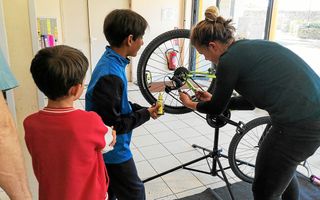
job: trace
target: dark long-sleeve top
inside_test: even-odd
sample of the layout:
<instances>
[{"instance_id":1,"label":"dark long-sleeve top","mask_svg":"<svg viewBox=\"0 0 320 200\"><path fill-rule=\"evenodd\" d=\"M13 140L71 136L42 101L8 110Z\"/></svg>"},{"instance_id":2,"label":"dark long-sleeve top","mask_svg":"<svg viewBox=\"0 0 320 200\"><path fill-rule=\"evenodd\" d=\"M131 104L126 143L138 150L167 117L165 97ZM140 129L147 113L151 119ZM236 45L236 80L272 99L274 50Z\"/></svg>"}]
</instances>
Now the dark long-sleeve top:
<instances>
[{"instance_id":1,"label":"dark long-sleeve top","mask_svg":"<svg viewBox=\"0 0 320 200\"><path fill-rule=\"evenodd\" d=\"M231 45L227 51L221 56L217 68L216 79L216 83L211 100L207 102L200 102L197 106L197 110L204 113L219 115L226 107L230 99L233 90L235 90L241 95L255 106L268 112L273 121L284 124L299 121L311 121L320 119L320 78L310 67L310 66L294 53L288 49L274 42L259 40L240 40Z\"/></svg>"},{"instance_id":2,"label":"dark long-sleeve top","mask_svg":"<svg viewBox=\"0 0 320 200\"><path fill-rule=\"evenodd\" d=\"M150 119L150 115L147 109L137 104L134 104L128 101L127 85L127 81L125 67L129 64L129 60L122 57L110 48L108 46L105 52L102 56L93 72L86 94L86 110L94 111L99 114L105 124L109 126L113 126L117 132L117 141L113 151L104 154L104 159L106 163L121 163L129 160L132 156L129 146L131 141L132 130Z\"/></svg>"}]
</instances>

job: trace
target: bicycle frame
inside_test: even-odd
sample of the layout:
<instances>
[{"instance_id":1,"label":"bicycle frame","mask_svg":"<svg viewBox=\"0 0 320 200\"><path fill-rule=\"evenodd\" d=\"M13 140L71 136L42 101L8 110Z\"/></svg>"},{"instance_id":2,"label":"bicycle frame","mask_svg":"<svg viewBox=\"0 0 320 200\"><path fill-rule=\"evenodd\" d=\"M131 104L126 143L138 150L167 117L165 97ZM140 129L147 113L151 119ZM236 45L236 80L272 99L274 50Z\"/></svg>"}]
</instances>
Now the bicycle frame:
<instances>
[{"instance_id":1,"label":"bicycle frame","mask_svg":"<svg viewBox=\"0 0 320 200\"><path fill-rule=\"evenodd\" d=\"M197 89L196 89L190 81L189 79L195 78L199 77L196 75L200 75L202 76L198 76L202 78L214 79L216 78L215 74L213 74L209 72L201 72L193 71L189 71L189 73L187 75L186 83L189 88L194 92L196 92Z\"/></svg>"},{"instance_id":2,"label":"bicycle frame","mask_svg":"<svg viewBox=\"0 0 320 200\"><path fill-rule=\"evenodd\" d=\"M206 78L210 78L214 79L216 78L215 74L214 74L210 72L201 72L193 71L189 71L189 74L187 74L188 79L189 78L197 77L194 75L205 75ZM204 76L199 76L202 77Z\"/></svg>"},{"instance_id":3,"label":"bicycle frame","mask_svg":"<svg viewBox=\"0 0 320 200\"><path fill-rule=\"evenodd\" d=\"M202 72L194 71L190 71L185 68L177 68L171 78L169 76L169 79L173 82L172 86L166 86L167 88L166 92L168 93L173 90L178 89L179 89L185 85L191 90L194 92L196 92L199 87L203 90L201 87L194 79L214 79L216 78L215 74L214 74L208 70L208 72ZM194 85L194 84L198 86L198 87L197 89Z\"/></svg>"}]
</instances>

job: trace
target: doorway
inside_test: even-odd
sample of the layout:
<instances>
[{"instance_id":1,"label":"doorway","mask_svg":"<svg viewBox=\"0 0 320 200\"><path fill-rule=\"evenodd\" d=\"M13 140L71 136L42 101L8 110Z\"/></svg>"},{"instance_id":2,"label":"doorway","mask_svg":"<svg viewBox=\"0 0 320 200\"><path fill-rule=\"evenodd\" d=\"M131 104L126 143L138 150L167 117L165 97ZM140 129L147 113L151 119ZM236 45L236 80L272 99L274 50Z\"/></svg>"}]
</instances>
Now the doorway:
<instances>
[{"instance_id":1,"label":"doorway","mask_svg":"<svg viewBox=\"0 0 320 200\"><path fill-rule=\"evenodd\" d=\"M88 12L89 24L90 46L92 72L98 61L105 50L106 45L108 44L103 33L103 25L106 15L115 9L130 9L130 0L121 0L113 1L111 5L109 1L101 0L95 0L93 1L88 1ZM131 81L131 64L126 67L127 77L128 81Z\"/></svg>"}]
</instances>

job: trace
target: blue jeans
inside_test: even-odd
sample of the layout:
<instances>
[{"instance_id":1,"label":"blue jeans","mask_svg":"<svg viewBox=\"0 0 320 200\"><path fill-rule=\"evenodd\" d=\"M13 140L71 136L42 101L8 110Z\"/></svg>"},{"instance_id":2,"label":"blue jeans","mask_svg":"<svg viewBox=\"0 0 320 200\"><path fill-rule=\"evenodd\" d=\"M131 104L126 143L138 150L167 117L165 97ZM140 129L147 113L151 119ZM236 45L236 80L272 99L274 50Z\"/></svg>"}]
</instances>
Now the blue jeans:
<instances>
[{"instance_id":1,"label":"blue jeans","mask_svg":"<svg viewBox=\"0 0 320 200\"><path fill-rule=\"evenodd\" d=\"M303 123L296 125L285 126L274 123L270 131L259 149L256 162L254 182L252 188L255 200L299 200L299 184L295 174L298 164L310 157L317 149L320 145L320 121L314 122Z\"/></svg>"}]
</instances>

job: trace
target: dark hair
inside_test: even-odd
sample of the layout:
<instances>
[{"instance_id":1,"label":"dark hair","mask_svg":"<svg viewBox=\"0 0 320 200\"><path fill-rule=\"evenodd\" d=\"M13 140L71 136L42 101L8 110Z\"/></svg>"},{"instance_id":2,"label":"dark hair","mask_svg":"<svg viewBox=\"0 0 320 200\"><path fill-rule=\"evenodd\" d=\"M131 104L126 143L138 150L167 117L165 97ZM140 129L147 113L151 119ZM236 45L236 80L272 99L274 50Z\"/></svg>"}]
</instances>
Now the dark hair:
<instances>
[{"instance_id":1,"label":"dark hair","mask_svg":"<svg viewBox=\"0 0 320 200\"><path fill-rule=\"evenodd\" d=\"M235 27L231 25L232 20L231 19L225 20L223 17L219 16L219 12L217 8L213 6L208 8L205 12L205 19L198 23L192 30L190 38L191 42L192 45L203 46L208 46L209 42L214 41L219 41L223 43L226 43L230 41L230 40L234 40L234 37Z\"/></svg>"},{"instance_id":2,"label":"dark hair","mask_svg":"<svg viewBox=\"0 0 320 200\"><path fill-rule=\"evenodd\" d=\"M109 43L111 46L120 47L125 38L132 34L133 36L133 40L137 40L136 39L143 36L148 25L147 21L140 15L137 13L131 10L127 9L116 9L111 12L105 17L103 29L106 39Z\"/></svg>"},{"instance_id":3,"label":"dark hair","mask_svg":"<svg viewBox=\"0 0 320 200\"><path fill-rule=\"evenodd\" d=\"M80 51L74 48L68 46L62 45L57 45L59 46L45 48L39 51L32 60L30 70L33 78L38 88L51 100L55 100L68 94L69 89L73 86L77 84L82 84L88 67L88 61L84 54Z\"/></svg>"}]
</instances>

